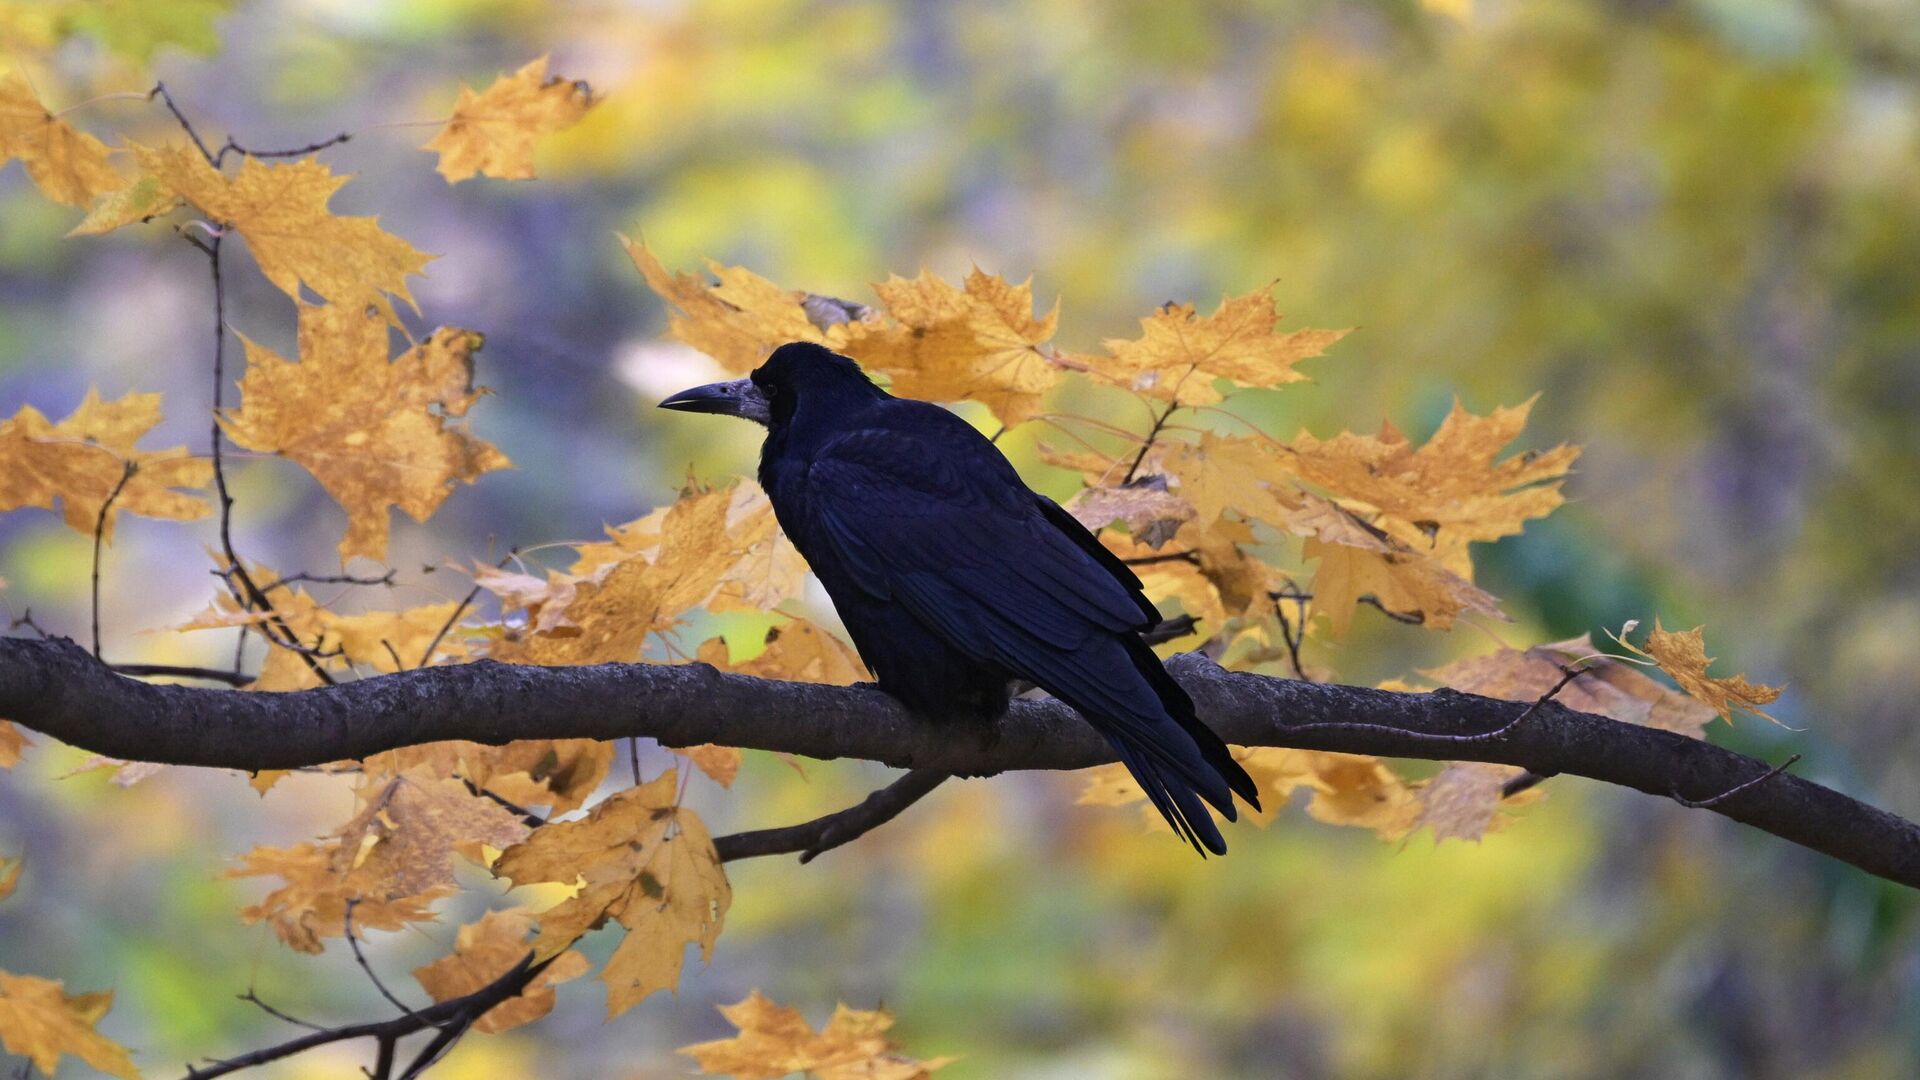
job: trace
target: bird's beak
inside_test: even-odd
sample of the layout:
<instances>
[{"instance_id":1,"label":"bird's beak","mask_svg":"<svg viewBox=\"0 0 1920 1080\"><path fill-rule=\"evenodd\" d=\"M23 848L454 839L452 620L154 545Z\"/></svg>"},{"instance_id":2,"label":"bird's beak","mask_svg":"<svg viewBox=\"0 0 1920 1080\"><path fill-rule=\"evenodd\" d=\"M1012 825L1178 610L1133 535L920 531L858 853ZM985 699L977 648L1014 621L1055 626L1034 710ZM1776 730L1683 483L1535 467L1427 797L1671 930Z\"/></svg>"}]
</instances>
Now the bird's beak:
<instances>
[{"instance_id":1,"label":"bird's beak","mask_svg":"<svg viewBox=\"0 0 1920 1080\"><path fill-rule=\"evenodd\" d=\"M736 380L709 384L692 388L675 394L659 403L659 407L671 410L736 416L764 424L769 423L770 411L767 399L760 389L748 377Z\"/></svg>"}]
</instances>

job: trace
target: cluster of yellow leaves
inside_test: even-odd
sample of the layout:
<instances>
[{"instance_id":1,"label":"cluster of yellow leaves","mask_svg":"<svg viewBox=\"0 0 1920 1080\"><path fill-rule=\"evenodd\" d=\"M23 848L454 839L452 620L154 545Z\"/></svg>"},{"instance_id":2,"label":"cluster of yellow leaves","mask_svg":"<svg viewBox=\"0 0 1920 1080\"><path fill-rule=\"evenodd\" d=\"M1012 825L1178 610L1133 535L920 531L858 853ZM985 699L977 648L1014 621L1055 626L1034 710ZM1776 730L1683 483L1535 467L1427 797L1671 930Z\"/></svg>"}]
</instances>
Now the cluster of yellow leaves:
<instances>
[{"instance_id":1,"label":"cluster of yellow leaves","mask_svg":"<svg viewBox=\"0 0 1920 1080\"><path fill-rule=\"evenodd\" d=\"M800 1072L821 1080L922 1080L957 1059L945 1057L921 1061L906 1056L885 1036L895 1020L885 1009L857 1010L840 1003L825 1027L816 1033L797 1009L778 1005L757 990L736 1004L718 1007L723 1016L740 1031L735 1037L684 1046L678 1051L693 1058L704 1075L731 1075L741 1080L773 1080Z\"/></svg>"},{"instance_id":2,"label":"cluster of yellow leaves","mask_svg":"<svg viewBox=\"0 0 1920 1080\"><path fill-rule=\"evenodd\" d=\"M22 406L14 416L0 422L0 512L31 506L51 509L60 500L66 523L90 535L101 522L101 509L112 498L101 533L110 542L117 514L122 510L150 517L184 520L202 517L210 510L206 501L178 490L204 487L212 480L210 463L178 447L161 451L138 451L134 444L161 421L160 394L129 394L113 401L102 401L93 389L74 412L56 424L31 406Z\"/></svg>"},{"instance_id":3,"label":"cluster of yellow leaves","mask_svg":"<svg viewBox=\"0 0 1920 1080\"><path fill-rule=\"evenodd\" d=\"M437 1002L472 994L501 978L532 951L528 937L534 921L530 914L519 909L503 912L489 912L476 922L462 926L456 934L455 952L414 970L413 974L420 985ZM577 951L568 949L532 980L522 993L490 1009L473 1025L479 1033L498 1033L540 1019L551 1011L556 1001L553 986L580 977L591 967L587 958Z\"/></svg>"},{"instance_id":4,"label":"cluster of yellow leaves","mask_svg":"<svg viewBox=\"0 0 1920 1080\"><path fill-rule=\"evenodd\" d=\"M444 128L422 148L439 153L438 171L451 184L480 174L511 180L534 179L533 153L538 139L576 124L595 101L587 83L547 76L547 57L542 56L509 75L501 76L483 92L477 94L463 83L455 109Z\"/></svg>"},{"instance_id":5,"label":"cluster of yellow leaves","mask_svg":"<svg viewBox=\"0 0 1920 1080\"><path fill-rule=\"evenodd\" d=\"M687 612L703 605L716 611L765 609L800 592L806 566L778 528L767 496L749 480L724 488L688 488L676 502L640 519L608 529L606 541L579 545L570 570L549 572L545 578L481 567L475 570L476 582L499 597L505 610L524 614L518 623L497 628L483 650L487 656L513 663L580 664L638 660L649 634L670 632Z\"/></svg>"},{"instance_id":6,"label":"cluster of yellow leaves","mask_svg":"<svg viewBox=\"0 0 1920 1080\"><path fill-rule=\"evenodd\" d=\"M220 418L223 429L240 447L283 455L305 467L349 513L349 528L339 547L343 562L355 557L385 559L390 506L396 506L418 521L425 521L456 486L511 463L496 447L446 423L449 417L462 417L483 392L473 386L474 356L485 340L477 332L444 327L399 357L389 361L387 324L362 306L299 306L299 363L291 362L246 339L248 367L241 384L242 407Z\"/></svg>"},{"instance_id":7,"label":"cluster of yellow leaves","mask_svg":"<svg viewBox=\"0 0 1920 1080\"><path fill-rule=\"evenodd\" d=\"M46 109L23 73L15 71L0 74L0 167L16 157L22 161L30 177L48 199L71 206L85 206L98 197L126 186L126 181L108 162L109 149L98 139L78 130Z\"/></svg>"},{"instance_id":8,"label":"cluster of yellow leaves","mask_svg":"<svg viewBox=\"0 0 1920 1080\"><path fill-rule=\"evenodd\" d=\"M279 573L261 564L249 564L250 577L265 591L274 608L269 612L242 607L228 590L220 591L208 608L177 628L184 631L245 627L258 634L267 645L267 657L251 689L270 691L298 690L320 685L314 667L333 672L346 672L352 664L387 672L427 665L433 658L428 651L460 607L454 602L433 603L402 610L385 610L346 615L331 611L305 589L285 581ZM290 638L305 648L314 664L282 643Z\"/></svg>"},{"instance_id":9,"label":"cluster of yellow leaves","mask_svg":"<svg viewBox=\"0 0 1920 1080\"><path fill-rule=\"evenodd\" d=\"M697 815L677 804L678 773L671 769L652 781L616 794L596 805L583 820L548 824L501 854L493 869L518 887L537 882L581 883L578 893L541 914L534 949L540 958L559 954L585 933L615 919L627 932L605 965L600 978L607 984L609 1015L617 1015L655 991L677 987L685 946L698 943L703 960L709 960L731 901L731 891L710 834Z\"/></svg>"},{"instance_id":10,"label":"cluster of yellow leaves","mask_svg":"<svg viewBox=\"0 0 1920 1080\"><path fill-rule=\"evenodd\" d=\"M323 950L322 938L345 934L350 903L353 929L400 929L409 924L432 919L431 904L456 890L450 857L456 852L476 862L484 862L486 847L505 848L527 837L529 827L497 802L472 793L462 781L435 776L428 768L416 768L395 777L370 776L360 791L361 811L323 841L286 848L259 847L246 854L229 877L279 876L285 883L241 914L247 922L268 922L283 942L299 952L317 953Z\"/></svg>"},{"instance_id":11,"label":"cluster of yellow leaves","mask_svg":"<svg viewBox=\"0 0 1920 1080\"><path fill-rule=\"evenodd\" d=\"M1466 611L1501 618L1497 600L1473 584L1469 544L1509 535L1561 504L1560 485L1578 452L1570 447L1500 458L1524 426L1531 402L1478 417L1457 405L1429 442L1417 447L1389 425L1377 436L1342 435L1324 442L1304 432L1289 443L1264 435L1158 439L1132 464L1088 452L1047 453L1049 461L1081 472L1089 485L1072 507L1090 528L1124 524L1132 549L1184 548L1201 571L1157 570L1156 599L1175 594L1215 633L1231 618L1262 619L1271 586L1288 578L1249 550L1280 535L1302 539L1304 559L1319 562L1311 587L1314 607L1337 635L1346 631L1356 604L1370 601L1400 619L1444 630ZM1346 330L1282 330L1270 288L1227 298L1206 317L1189 304L1169 304L1143 320L1139 338L1108 340L1104 354L1062 352L1051 344L1059 323L1059 304L1036 318L1031 283L1015 285L976 269L958 287L929 272L875 284L876 309L781 287L745 268L708 263L710 277L669 271L644 243L626 240L627 251L649 286L670 305L669 332L738 375L755 367L785 341L814 341L846 354L888 380L893 393L936 401L977 400L1009 427L1042 413L1045 398L1069 372L1079 372L1160 403L1160 412L1214 405L1235 388L1279 386L1304 379L1296 365L1324 353Z\"/></svg>"},{"instance_id":12,"label":"cluster of yellow leaves","mask_svg":"<svg viewBox=\"0 0 1920 1080\"><path fill-rule=\"evenodd\" d=\"M133 1080L140 1076L125 1048L97 1033L94 1028L112 1006L112 992L67 995L60 981L13 974L0 969L0 1044L9 1053L26 1057L44 1076L53 1077L64 1054L75 1056L99 1072ZM23 860L0 858L0 901L10 896L17 884Z\"/></svg>"}]
</instances>

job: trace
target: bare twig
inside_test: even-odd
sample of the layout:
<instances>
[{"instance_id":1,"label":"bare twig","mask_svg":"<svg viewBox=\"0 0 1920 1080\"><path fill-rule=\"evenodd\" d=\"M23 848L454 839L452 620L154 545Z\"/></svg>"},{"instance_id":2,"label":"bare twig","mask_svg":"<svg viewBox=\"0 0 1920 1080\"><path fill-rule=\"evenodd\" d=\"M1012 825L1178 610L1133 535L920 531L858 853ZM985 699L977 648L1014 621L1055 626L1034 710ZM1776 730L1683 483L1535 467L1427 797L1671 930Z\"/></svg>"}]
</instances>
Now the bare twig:
<instances>
[{"instance_id":1,"label":"bare twig","mask_svg":"<svg viewBox=\"0 0 1920 1080\"><path fill-rule=\"evenodd\" d=\"M486 986L468 995L443 1001L412 1014L383 1021L362 1023L322 1029L282 1043L198 1067L188 1066L185 1080L208 1080L290 1057L325 1044L371 1037L380 1043L382 1056L390 1060L388 1045L408 1036L434 1027L467 1026L498 1004L520 994L553 960L535 962L531 951L521 961Z\"/></svg>"},{"instance_id":2,"label":"bare twig","mask_svg":"<svg viewBox=\"0 0 1920 1080\"><path fill-rule=\"evenodd\" d=\"M1692 800L1681 795L1676 787L1671 796L1674 800L1684 806L1695 809L1710 809L1747 790L1755 787L1782 774L1801 759L1801 754L1795 753L1779 764L1761 775L1748 780L1718 794L1701 800Z\"/></svg>"},{"instance_id":3,"label":"bare twig","mask_svg":"<svg viewBox=\"0 0 1920 1080\"><path fill-rule=\"evenodd\" d=\"M91 583L91 614L93 655L98 659L102 656L100 617L100 576L104 529L113 505L137 469L136 463L129 458L124 464L120 478L102 504L97 518L93 537Z\"/></svg>"},{"instance_id":4,"label":"bare twig","mask_svg":"<svg viewBox=\"0 0 1920 1080\"><path fill-rule=\"evenodd\" d=\"M722 861L800 851L800 863L806 863L825 852L845 844L890 821L949 778L949 773L915 768L852 807L797 825L720 836L714 842Z\"/></svg>"},{"instance_id":5,"label":"bare twig","mask_svg":"<svg viewBox=\"0 0 1920 1080\"><path fill-rule=\"evenodd\" d=\"M270 1015L285 1022L314 1031L325 1030L324 1026L298 1018L269 1004L259 997L254 989L250 989L244 993L237 996L239 1000L251 1003Z\"/></svg>"},{"instance_id":6,"label":"bare twig","mask_svg":"<svg viewBox=\"0 0 1920 1080\"><path fill-rule=\"evenodd\" d=\"M246 685L254 681L258 676L237 671L201 667L159 664L130 663L109 665L112 670L119 674L135 677L178 677L220 682L237 687Z\"/></svg>"},{"instance_id":7,"label":"bare twig","mask_svg":"<svg viewBox=\"0 0 1920 1080\"><path fill-rule=\"evenodd\" d=\"M234 151L246 157L261 158L284 158L305 156L351 140L352 132L341 132L329 138L303 146L284 150L257 151L241 146L229 135L225 143L214 156L213 163L217 169L221 167L227 154Z\"/></svg>"},{"instance_id":8,"label":"bare twig","mask_svg":"<svg viewBox=\"0 0 1920 1080\"><path fill-rule=\"evenodd\" d=\"M344 934L356 962L379 993L407 1017L416 1017L416 1012L390 991L365 957L353 928L353 913L360 900L355 896L346 901L343 918Z\"/></svg>"}]
</instances>

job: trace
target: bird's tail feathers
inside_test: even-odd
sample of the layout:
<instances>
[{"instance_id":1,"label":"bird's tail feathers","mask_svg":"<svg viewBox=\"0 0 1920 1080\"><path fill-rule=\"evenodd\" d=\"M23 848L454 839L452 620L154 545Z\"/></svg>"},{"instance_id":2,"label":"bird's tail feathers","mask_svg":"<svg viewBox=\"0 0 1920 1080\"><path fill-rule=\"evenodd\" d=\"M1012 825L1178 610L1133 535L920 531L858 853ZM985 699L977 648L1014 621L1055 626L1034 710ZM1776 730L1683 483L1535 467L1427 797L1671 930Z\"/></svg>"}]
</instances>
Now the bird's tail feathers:
<instances>
[{"instance_id":1,"label":"bird's tail feathers","mask_svg":"<svg viewBox=\"0 0 1920 1080\"><path fill-rule=\"evenodd\" d=\"M1256 811L1261 811L1258 788L1251 777L1233 756L1227 744L1210 728L1200 721L1190 696L1172 677L1148 645L1137 637L1128 637L1128 648L1135 665L1154 689L1168 713L1192 739L1206 764L1238 795ZM1219 807L1229 820L1234 819L1230 798L1227 805Z\"/></svg>"}]
</instances>

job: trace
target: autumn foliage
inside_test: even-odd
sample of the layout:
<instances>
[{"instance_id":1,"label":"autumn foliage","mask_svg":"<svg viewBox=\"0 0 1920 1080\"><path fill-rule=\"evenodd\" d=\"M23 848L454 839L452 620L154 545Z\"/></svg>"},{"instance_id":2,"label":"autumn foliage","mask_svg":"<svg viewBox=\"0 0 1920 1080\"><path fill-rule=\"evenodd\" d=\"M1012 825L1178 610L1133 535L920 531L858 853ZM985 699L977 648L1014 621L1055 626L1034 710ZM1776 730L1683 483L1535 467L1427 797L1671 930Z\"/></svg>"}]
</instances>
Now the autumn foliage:
<instances>
[{"instance_id":1,"label":"autumn foliage","mask_svg":"<svg viewBox=\"0 0 1920 1080\"><path fill-rule=\"evenodd\" d=\"M1412 440L1388 421L1373 433L1267 431L1233 420L1236 393L1304 386L1346 333L1284 320L1268 284L1207 304L1167 303L1091 352L1056 345L1072 305L979 268L955 282L925 269L875 282L870 301L823 296L718 262L693 273L668 267L643 239L622 239L637 277L669 309L671 335L739 375L784 341L813 340L854 358L898 395L984 407L971 413L990 434L1036 425L1046 465L1080 478L1070 510L1136 569L1166 616L1192 616L1192 632L1162 650L1206 649L1229 667L1330 680L1300 654L1308 636L1339 637L1365 611L1422 632L1503 621L1500 601L1475 582L1474 546L1514 535L1560 506L1577 447L1527 445L1528 400L1478 413L1457 402L1430 437ZM695 771L726 787L739 773L740 751L714 745L679 749L686 763L603 795L615 770L614 746L587 739L488 745L444 742L332 766L357 807L330 835L235 853L231 875L263 879L267 892L237 918L268 925L286 948L315 954L344 938L434 921L466 864L499 878L506 904L541 884L546 902L500 908L459 929L456 951L415 973L435 1001L473 994L529 953L548 965L524 993L486 1013L475 1029L486 1034L536 1020L553 1006L552 986L591 967L573 945L596 932L619 938L599 972L611 1016L676 987L689 945L713 959L733 894L710 832L682 799ZM359 573L386 560L392 509L424 522L451 492L511 463L487 428L485 329L444 328L394 347L409 281L430 259L372 217L338 216L329 203L348 181L315 156L271 156L179 138L151 147L89 132L44 102L21 72L0 74L0 158L19 158L46 198L75 208L72 243L108 243L117 229L173 229L205 251L211 237L244 245L258 273L297 302L297 355L282 356L244 336L216 436L309 474L347 513L340 562ZM473 588L466 601L348 614L250 554L212 548L207 609L169 633L240 630L256 653L247 688L266 693L481 657L514 664L705 663L762 677L843 684L866 678L856 654L830 630L796 613L807 572L752 479L688 488L674 502L576 544L556 567L448 551ZM58 509L68 525L109 545L121 515L188 522L224 513L209 450L142 448L163 403L137 385L98 389L57 423L31 402L0 423L0 510ZM1607 651L1588 639L1505 647L1406 677L1403 687L1447 687L1526 702L1554 694L1573 708L1698 737L1712 717L1763 707L1778 691L1710 673L1701 632L1669 633L1657 623L1642 643ZM1235 752L1276 808L1303 791L1306 814L1396 840L1424 828L1440 838L1477 838L1508 823L1517 768L1459 761L1418 779L1386 760L1299 750L1242 747ZM757 994L722 1011L740 1034L684 1049L706 1074L920 1078L945 1063L908 1057L887 1038L888 1014L843 1007L821 1027ZM531 179L536 140L580 120L596 98L537 59L479 92L463 87L443 128L427 144L445 181ZM70 993L46 978L0 972L0 1041L50 1075L64 1054L120 1077L138 1075L127 1053L93 1032L112 995ZM681 642L679 630L698 612L777 611L784 617L763 643ZM1143 795L1116 765L1077 778L1087 813L1129 813ZM18 762L27 737L0 719L0 767ZM1087 416L1062 409L1063 387L1076 399L1120 403ZM1145 812L1139 844L1167 843L1156 814ZM0 862L0 900L22 871Z\"/></svg>"}]
</instances>

